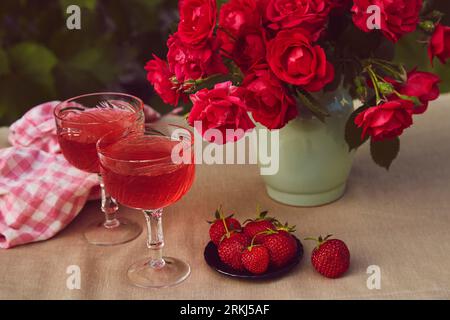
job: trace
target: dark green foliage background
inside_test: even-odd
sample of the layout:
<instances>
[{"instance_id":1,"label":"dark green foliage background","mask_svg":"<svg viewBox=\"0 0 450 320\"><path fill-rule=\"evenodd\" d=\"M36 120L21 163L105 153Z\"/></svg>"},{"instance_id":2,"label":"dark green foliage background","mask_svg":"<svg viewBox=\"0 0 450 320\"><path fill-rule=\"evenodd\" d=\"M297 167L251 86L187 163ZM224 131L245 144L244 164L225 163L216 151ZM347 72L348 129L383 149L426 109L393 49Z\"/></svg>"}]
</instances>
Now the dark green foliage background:
<instances>
[{"instance_id":1,"label":"dark green foliage background","mask_svg":"<svg viewBox=\"0 0 450 320\"><path fill-rule=\"evenodd\" d=\"M137 95L161 112L167 112L172 108L164 106L146 81L146 76L143 67L153 53L163 57L166 51L165 42L170 32L174 30L177 19L177 0L0 0L0 125L9 125L35 104L51 100L61 100L81 94L96 91L121 91ZM407 62L409 67L417 65L422 69L430 69L425 48L419 47L412 36L401 42L397 55L398 60ZM71 30L66 29L66 8L73 3L82 7L82 30ZM450 91L450 68L436 63L437 69L444 80L443 91ZM436 0L436 5L446 12L450 12L450 0ZM450 16L445 23L450 25Z\"/></svg>"},{"instance_id":2,"label":"dark green foliage background","mask_svg":"<svg viewBox=\"0 0 450 320\"><path fill-rule=\"evenodd\" d=\"M152 103L153 95L151 87L147 84L144 66L153 53L163 56L166 38L177 19L177 1L157 0L1 0L0 5L0 125L8 125L19 117L32 106L45 101L60 100L81 94L96 91L122 91L140 96L148 103ZM66 26L67 7L72 4L77 4L82 8L81 21L82 30L68 30Z\"/></svg>"}]
</instances>

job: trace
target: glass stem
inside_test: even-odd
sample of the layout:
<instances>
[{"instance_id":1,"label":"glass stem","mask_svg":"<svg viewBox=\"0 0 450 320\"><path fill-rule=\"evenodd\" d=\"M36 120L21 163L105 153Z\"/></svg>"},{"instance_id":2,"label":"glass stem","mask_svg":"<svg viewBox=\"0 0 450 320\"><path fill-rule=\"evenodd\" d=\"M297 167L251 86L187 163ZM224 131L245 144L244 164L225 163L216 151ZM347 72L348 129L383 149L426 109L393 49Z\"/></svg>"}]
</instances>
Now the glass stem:
<instances>
[{"instance_id":1,"label":"glass stem","mask_svg":"<svg viewBox=\"0 0 450 320\"><path fill-rule=\"evenodd\" d=\"M105 189L105 185L102 177L100 174L98 175L101 191L101 209L105 216L105 220L104 224L103 224L105 228L112 229L118 227L120 224L119 220L115 217L118 210L118 205L115 199L112 198Z\"/></svg>"},{"instance_id":2,"label":"glass stem","mask_svg":"<svg viewBox=\"0 0 450 320\"><path fill-rule=\"evenodd\" d=\"M165 266L165 262L162 255L162 249L164 246L164 240L162 222L162 209L155 210L143 210L146 219L147 225L148 236L147 243L147 247L152 251L151 259L149 263L149 266L156 269L160 269Z\"/></svg>"}]
</instances>

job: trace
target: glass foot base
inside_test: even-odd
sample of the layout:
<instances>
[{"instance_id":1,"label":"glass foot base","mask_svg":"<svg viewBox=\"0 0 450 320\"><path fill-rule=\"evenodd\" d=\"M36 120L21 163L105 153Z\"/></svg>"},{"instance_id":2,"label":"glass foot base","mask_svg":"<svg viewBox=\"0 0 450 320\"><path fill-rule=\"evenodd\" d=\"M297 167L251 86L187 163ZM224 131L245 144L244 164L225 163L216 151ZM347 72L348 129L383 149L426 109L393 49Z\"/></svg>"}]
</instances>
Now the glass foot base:
<instances>
[{"instance_id":1,"label":"glass foot base","mask_svg":"<svg viewBox=\"0 0 450 320\"><path fill-rule=\"evenodd\" d=\"M190 265L178 259L164 256L165 266L159 269L150 267L150 259L141 260L130 267L128 271L128 278L133 285L143 288L162 288L174 286L182 282L188 278L190 274Z\"/></svg>"},{"instance_id":2,"label":"glass foot base","mask_svg":"<svg viewBox=\"0 0 450 320\"><path fill-rule=\"evenodd\" d=\"M138 224L130 220L123 218L119 218L120 225L114 228L107 228L103 226L104 221L99 221L92 224L85 230L84 235L87 241L91 244L101 246L109 246L118 245L126 243L135 239L140 235L142 231L142 227Z\"/></svg>"}]
</instances>

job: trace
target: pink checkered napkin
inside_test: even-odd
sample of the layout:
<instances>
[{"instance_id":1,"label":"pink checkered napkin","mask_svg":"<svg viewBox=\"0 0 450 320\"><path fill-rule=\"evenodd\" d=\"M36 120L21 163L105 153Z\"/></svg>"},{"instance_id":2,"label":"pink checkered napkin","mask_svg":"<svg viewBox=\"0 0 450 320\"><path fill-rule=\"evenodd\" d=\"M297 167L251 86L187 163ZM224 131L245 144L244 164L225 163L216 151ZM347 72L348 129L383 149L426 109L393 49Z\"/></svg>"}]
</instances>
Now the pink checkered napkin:
<instances>
[{"instance_id":1,"label":"pink checkered napkin","mask_svg":"<svg viewBox=\"0 0 450 320\"><path fill-rule=\"evenodd\" d=\"M53 112L59 101L52 101L54 102L49 102L36 106L29 111L19 120L10 127L9 142L14 146L33 147L46 152L55 153L61 152L57 141L55 120L54 117Z\"/></svg>"},{"instance_id":2,"label":"pink checkered napkin","mask_svg":"<svg viewBox=\"0 0 450 320\"><path fill-rule=\"evenodd\" d=\"M91 188L98 183L96 175L87 174L69 165L61 154L53 154L33 148L13 147L6 149L0 150L0 248L9 248L19 245L48 239L54 236L71 222L81 210L89 197Z\"/></svg>"},{"instance_id":3,"label":"pink checkered napkin","mask_svg":"<svg viewBox=\"0 0 450 320\"><path fill-rule=\"evenodd\" d=\"M91 190L98 182L96 175L85 173L71 166L59 152L59 146L57 142L55 121L52 113L58 102L50 102L38 106L32 109L19 120L11 126L9 140L13 147L0 150L0 248L9 248L19 245L49 239L59 232L73 220L81 210L91 194Z\"/></svg>"}]
</instances>

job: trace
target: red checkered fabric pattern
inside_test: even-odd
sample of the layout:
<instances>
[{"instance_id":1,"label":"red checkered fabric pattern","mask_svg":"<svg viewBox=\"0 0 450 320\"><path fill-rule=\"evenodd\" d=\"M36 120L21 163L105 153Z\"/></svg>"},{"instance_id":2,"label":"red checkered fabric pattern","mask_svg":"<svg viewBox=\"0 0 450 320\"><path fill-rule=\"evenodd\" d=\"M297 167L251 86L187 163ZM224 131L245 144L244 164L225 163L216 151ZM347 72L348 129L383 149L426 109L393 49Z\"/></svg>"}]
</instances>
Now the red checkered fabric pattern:
<instances>
[{"instance_id":1,"label":"red checkered fabric pattern","mask_svg":"<svg viewBox=\"0 0 450 320\"><path fill-rule=\"evenodd\" d=\"M13 147L0 150L0 248L11 248L19 245L48 239L54 236L71 222L81 210L90 196L92 188L97 185L98 181L96 175L88 174L71 166L59 152L59 146L57 142L55 123L53 116L53 110L58 102L50 102L36 107L29 111L26 115L11 126L9 140Z\"/></svg>"}]
</instances>

